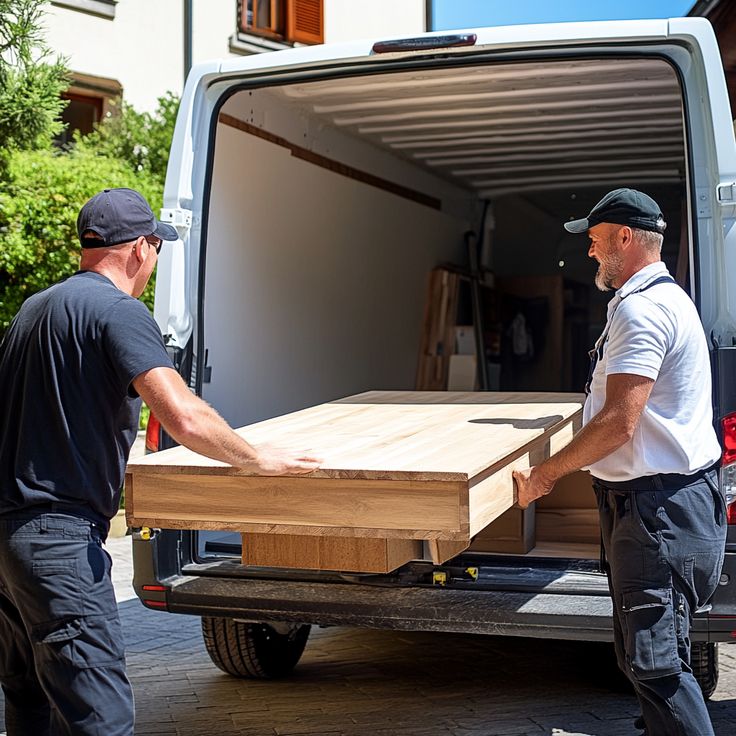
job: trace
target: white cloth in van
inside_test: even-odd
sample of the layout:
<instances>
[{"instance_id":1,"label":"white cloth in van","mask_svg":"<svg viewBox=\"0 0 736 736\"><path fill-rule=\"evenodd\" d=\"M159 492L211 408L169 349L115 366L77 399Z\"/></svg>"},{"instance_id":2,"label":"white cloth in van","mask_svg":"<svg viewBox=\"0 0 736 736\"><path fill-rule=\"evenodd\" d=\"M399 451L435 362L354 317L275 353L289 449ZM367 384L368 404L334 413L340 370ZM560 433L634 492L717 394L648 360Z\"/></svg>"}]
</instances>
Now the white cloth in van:
<instances>
[{"instance_id":1,"label":"white cloth in van","mask_svg":"<svg viewBox=\"0 0 736 736\"><path fill-rule=\"evenodd\" d=\"M616 293L608 305L608 335L591 381L591 390L584 407L583 424L589 422L605 404L607 376L614 374L633 374L653 378L655 382L632 439L602 460L588 467L592 475L603 480L622 481L659 473L691 474L710 466L720 458L721 449L713 427L711 373L707 343L697 310L685 291L673 282L660 283L639 293L634 293L668 272L662 261L644 267L631 277Z\"/></svg>"}]
</instances>

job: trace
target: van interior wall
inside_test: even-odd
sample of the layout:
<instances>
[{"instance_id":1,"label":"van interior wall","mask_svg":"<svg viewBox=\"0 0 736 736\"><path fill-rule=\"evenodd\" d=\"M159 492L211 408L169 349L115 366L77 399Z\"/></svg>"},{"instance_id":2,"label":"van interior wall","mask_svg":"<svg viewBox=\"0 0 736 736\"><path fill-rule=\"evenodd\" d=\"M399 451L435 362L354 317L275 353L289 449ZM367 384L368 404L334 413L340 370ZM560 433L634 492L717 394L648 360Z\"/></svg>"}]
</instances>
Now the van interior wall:
<instances>
[{"instance_id":1,"label":"van interior wall","mask_svg":"<svg viewBox=\"0 0 736 736\"><path fill-rule=\"evenodd\" d=\"M205 342L213 379L203 387L203 396L236 426L370 389L413 389L414 385L428 271L443 261L462 262L462 236L470 224L456 217L291 156L288 149L228 125L218 125L207 238L207 263L205 293Z\"/></svg>"}]
</instances>

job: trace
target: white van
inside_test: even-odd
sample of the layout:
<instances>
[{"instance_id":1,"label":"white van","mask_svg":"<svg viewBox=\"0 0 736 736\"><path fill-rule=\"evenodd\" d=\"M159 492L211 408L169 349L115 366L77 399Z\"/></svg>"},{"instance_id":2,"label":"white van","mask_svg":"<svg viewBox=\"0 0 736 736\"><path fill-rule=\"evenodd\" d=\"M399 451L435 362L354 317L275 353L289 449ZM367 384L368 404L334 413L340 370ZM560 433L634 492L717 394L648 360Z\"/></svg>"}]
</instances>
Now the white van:
<instances>
[{"instance_id":1,"label":"white van","mask_svg":"<svg viewBox=\"0 0 736 736\"><path fill-rule=\"evenodd\" d=\"M487 389L580 391L585 381L588 349L602 329L608 296L596 291L585 237L565 234L562 222L585 215L606 191L623 185L645 190L659 202L669 225L662 257L699 309L712 352L716 417L724 448L722 480L730 502L734 500L736 435L736 149L724 76L713 30L703 18L522 26L294 49L197 66L188 79L176 127L166 183L163 218L178 227L181 240L163 250L158 267L155 314L177 366L190 386L236 427L370 389L414 390L429 274L442 263L466 268L468 231L481 243L480 280L489 337ZM253 568L241 564L239 535L148 529L134 535L135 588L149 607L203 616L204 639L215 664L237 676L271 677L287 673L298 662L312 624L601 640L612 640L610 598L595 543L581 544L572 527L556 527L541 506L535 512L553 540L521 554L479 544L440 567L419 559L383 576ZM736 526L730 528L724 576L711 606L695 618L693 666L707 696L717 682L717 645L736 634ZM509 323L524 315L526 349L514 350ZM171 443L151 421L148 438L156 449ZM467 303L460 298L458 324L471 320ZM588 509L590 494L568 502ZM728 511L735 525L736 503Z\"/></svg>"}]
</instances>

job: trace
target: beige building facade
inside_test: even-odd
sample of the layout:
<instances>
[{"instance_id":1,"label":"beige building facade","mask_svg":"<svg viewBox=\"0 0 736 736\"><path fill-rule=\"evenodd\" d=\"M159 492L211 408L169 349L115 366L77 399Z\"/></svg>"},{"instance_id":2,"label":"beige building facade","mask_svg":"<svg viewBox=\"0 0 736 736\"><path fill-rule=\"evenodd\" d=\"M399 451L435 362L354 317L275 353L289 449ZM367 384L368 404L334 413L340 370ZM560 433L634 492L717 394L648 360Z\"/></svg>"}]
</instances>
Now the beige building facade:
<instances>
[{"instance_id":1,"label":"beige building facade","mask_svg":"<svg viewBox=\"0 0 736 736\"><path fill-rule=\"evenodd\" d=\"M121 97L139 111L155 110L158 98L168 92L182 94L186 68L202 61L277 50L301 43L331 43L374 37L390 38L421 33L426 30L426 0L52 0L47 6L44 22L47 42L54 51L66 57L74 81L67 94L70 102L65 115L72 128L87 130L108 111L111 99Z\"/></svg>"}]
</instances>

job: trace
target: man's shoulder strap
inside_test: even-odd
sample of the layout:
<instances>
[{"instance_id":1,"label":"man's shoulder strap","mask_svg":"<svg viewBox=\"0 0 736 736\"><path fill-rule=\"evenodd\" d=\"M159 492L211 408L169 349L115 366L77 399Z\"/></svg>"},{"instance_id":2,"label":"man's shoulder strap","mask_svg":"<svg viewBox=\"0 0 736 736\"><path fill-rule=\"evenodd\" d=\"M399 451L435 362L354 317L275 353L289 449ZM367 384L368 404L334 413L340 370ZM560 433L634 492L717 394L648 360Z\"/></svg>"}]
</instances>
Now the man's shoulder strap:
<instances>
[{"instance_id":1,"label":"man's shoulder strap","mask_svg":"<svg viewBox=\"0 0 736 736\"><path fill-rule=\"evenodd\" d=\"M662 275L651 282L638 289L631 292L627 296L634 294L640 293L653 287L659 284L668 282L676 284L676 281L669 275Z\"/></svg>"}]
</instances>

